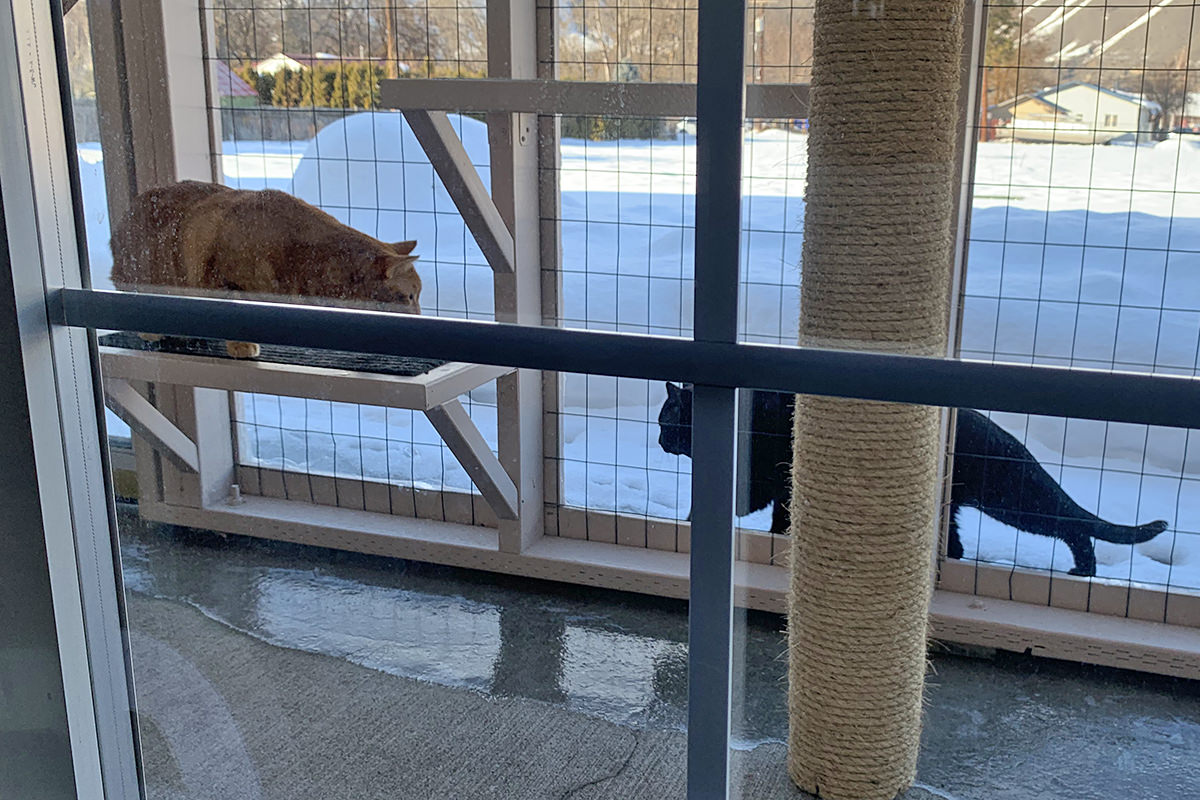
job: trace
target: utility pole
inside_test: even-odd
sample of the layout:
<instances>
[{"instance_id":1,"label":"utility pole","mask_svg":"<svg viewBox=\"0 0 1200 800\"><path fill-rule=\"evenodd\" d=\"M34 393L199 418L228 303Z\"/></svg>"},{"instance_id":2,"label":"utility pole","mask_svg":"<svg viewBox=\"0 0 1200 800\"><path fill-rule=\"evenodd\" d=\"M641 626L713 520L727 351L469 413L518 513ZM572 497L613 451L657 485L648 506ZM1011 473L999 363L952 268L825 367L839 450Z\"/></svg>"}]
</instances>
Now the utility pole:
<instances>
[{"instance_id":1,"label":"utility pole","mask_svg":"<svg viewBox=\"0 0 1200 800\"><path fill-rule=\"evenodd\" d=\"M385 68L387 78L398 78L398 58L396 37L397 33L396 27L396 10L394 0L387 0L385 6L385 39L386 43L385 58Z\"/></svg>"}]
</instances>

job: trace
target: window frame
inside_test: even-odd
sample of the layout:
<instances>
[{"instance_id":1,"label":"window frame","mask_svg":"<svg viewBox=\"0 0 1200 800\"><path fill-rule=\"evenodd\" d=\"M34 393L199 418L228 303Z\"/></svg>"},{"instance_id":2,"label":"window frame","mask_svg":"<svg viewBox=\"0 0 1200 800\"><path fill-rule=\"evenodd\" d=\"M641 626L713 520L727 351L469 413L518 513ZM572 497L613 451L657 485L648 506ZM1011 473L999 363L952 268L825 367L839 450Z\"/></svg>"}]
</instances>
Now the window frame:
<instances>
[{"instance_id":1,"label":"window frame","mask_svg":"<svg viewBox=\"0 0 1200 800\"><path fill-rule=\"evenodd\" d=\"M133 703L103 428L95 329L116 329L225 338L364 352L435 357L522 368L693 382L696 394L693 493L697 500L692 552L688 797L728 797L733 590L733 459L738 387L1200 428L1200 379L739 343L736 338L739 225L697 225L696 328L691 339L544 328L527 325L404 317L334 308L92 291L83 280L77 228L78 197L68 151L71 136L54 62L56 4L8 6L0 10L0 172L14 280L19 279L23 364L29 387L39 484L66 703L65 733L70 736L78 796L139 797L136 735L131 722ZM742 63L745 5L739 0L705 0L700 4L698 108L698 212L724 220L740 206L740 142L745 92ZM967 209L960 209L960 237Z\"/></svg>"}]
</instances>

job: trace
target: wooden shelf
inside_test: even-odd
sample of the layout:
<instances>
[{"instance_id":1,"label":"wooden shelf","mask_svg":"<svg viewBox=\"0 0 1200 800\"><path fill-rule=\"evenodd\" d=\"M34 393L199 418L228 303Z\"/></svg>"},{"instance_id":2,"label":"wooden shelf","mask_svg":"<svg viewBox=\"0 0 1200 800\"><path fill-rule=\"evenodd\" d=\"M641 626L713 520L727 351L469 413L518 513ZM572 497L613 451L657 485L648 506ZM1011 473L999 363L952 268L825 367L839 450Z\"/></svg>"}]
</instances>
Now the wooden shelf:
<instances>
[{"instance_id":1,"label":"wooden shelf","mask_svg":"<svg viewBox=\"0 0 1200 800\"><path fill-rule=\"evenodd\" d=\"M416 376L397 376L340 369L145 351L103 346L99 348L104 376L130 380L280 395L426 411L438 407L487 382L513 372L512 368L451 362Z\"/></svg>"},{"instance_id":2,"label":"wooden shelf","mask_svg":"<svg viewBox=\"0 0 1200 800\"><path fill-rule=\"evenodd\" d=\"M416 375L404 376L316 366L171 353L106 346L99 348L107 403L159 457L169 460L178 470L196 474L203 489L198 507L206 508L233 491L232 431L228 403L209 396L200 415L194 398L182 401L162 396L160 409L134 387L134 383L175 387L189 394L239 391L418 410L425 414L500 520L516 520L520 498L515 484L457 398L487 382L514 372L510 368L450 362ZM199 455L200 446L220 438L228 439L218 456L206 460Z\"/></svg>"}]
</instances>

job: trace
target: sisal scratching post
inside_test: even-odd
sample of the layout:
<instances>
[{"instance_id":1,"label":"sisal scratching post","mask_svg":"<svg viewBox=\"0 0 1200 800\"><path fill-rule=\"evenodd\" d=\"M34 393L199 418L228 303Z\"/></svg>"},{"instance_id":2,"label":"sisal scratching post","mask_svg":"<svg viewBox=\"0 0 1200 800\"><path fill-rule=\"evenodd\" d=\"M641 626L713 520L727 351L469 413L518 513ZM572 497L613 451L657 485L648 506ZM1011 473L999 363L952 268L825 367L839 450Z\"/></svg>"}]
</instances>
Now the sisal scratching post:
<instances>
[{"instance_id":1,"label":"sisal scratching post","mask_svg":"<svg viewBox=\"0 0 1200 800\"><path fill-rule=\"evenodd\" d=\"M829 800L886 800L909 786L914 779L920 729L939 451L938 409L804 396L797 401L794 454L792 579L790 597L789 774L799 787ZM954 162L963 0L817 0L801 299L800 344L939 356L946 353Z\"/></svg>"}]
</instances>

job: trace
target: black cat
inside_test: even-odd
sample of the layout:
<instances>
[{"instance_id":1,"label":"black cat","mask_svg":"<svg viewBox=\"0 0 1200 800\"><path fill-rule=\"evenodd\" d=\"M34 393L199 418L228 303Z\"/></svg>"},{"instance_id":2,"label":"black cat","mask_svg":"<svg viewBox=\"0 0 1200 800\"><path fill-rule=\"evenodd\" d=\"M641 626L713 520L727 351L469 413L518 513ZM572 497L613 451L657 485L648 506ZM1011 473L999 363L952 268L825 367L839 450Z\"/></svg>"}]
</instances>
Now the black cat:
<instances>
[{"instance_id":1,"label":"black cat","mask_svg":"<svg viewBox=\"0 0 1200 800\"><path fill-rule=\"evenodd\" d=\"M964 554L956 519L959 508L970 507L1019 530L1062 540L1071 550L1075 564L1070 574L1094 576L1096 564L1093 538L1120 544L1147 542L1167 528L1167 521L1159 520L1135 527L1109 523L1077 505L1022 444L984 415L969 409L958 409L957 420L947 555L958 560ZM791 444L794 394L752 390L748 512L760 510L773 502L771 532L784 533L790 528ZM668 396L659 414L659 444L666 453L691 457L692 388L666 383Z\"/></svg>"}]
</instances>

